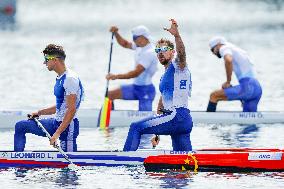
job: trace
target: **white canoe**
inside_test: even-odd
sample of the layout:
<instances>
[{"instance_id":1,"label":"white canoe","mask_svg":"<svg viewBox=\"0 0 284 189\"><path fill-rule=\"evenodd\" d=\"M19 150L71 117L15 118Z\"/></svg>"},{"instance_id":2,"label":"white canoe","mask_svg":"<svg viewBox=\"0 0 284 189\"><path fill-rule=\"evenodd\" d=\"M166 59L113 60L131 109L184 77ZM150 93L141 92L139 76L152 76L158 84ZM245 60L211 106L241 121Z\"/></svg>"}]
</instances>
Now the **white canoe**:
<instances>
[{"instance_id":1,"label":"white canoe","mask_svg":"<svg viewBox=\"0 0 284 189\"><path fill-rule=\"evenodd\" d=\"M191 113L194 123L215 124L265 124L284 123L284 112L269 111L257 112L217 112L211 113L199 111L192 111ZM154 112L148 111L122 110L115 110L111 112L110 127L129 126L131 122L139 120L146 117L154 115ZM23 119L26 119L26 115L32 111L30 110L0 110L0 129L13 129L16 122ZM78 116L80 123L80 127L86 127L93 128L97 126L98 115L99 113L99 109L82 109L78 111Z\"/></svg>"}]
</instances>

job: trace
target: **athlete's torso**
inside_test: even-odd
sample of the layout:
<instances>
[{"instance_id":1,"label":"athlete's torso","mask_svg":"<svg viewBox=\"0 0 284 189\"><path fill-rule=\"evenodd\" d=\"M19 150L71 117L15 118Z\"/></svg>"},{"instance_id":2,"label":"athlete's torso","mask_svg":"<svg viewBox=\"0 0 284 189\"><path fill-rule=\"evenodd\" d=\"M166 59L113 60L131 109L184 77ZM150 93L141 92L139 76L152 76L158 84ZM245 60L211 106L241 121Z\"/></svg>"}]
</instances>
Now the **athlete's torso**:
<instances>
[{"instance_id":1,"label":"athlete's torso","mask_svg":"<svg viewBox=\"0 0 284 189\"><path fill-rule=\"evenodd\" d=\"M78 110L82 99L84 90L80 80L76 74L72 71L68 69L60 76L56 77L56 82L54 88L54 94L56 97L56 112L55 119L58 121L62 121L64 117L67 110L66 97L67 95L74 94L77 96L76 101L76 111ZM76 118L76 115L73 117Z\"/></svg>"},{"instance_id":2,"label":"athlete's torso","mask_svg":"<svg viewBox=\"0 0 284 189\"><path fill-rule=\"evenodd\" d=\"M190 96L191 92L192 83L191 78L191 74L188 68L186 67L182 70L181 70L176 62L175 62L170 63L170 64L161 78L159 87L162 97L163 105L165 109L169 109L170 110L174 108L185 107L183 108L188 108L188 100Z\"/></svg>"},{"instance_id":3,"label":"athlete's torso","mask_svg":"<svg viewBox=\"0 0 284 189\"><path fill-rule=\"evenodd\" d=\"M134 46L131 48L135 50L135 67L139 64L143 66L145 69L138 77L134 78L134 84L137 85L148 85L152 84L152 78L155 73L157 70L158 60L155 53L154 48L155 48L153 44L150 43L144 47L138 47L134 45Z\"/></svg>"},{"instance_id":4,"label":"athlete's torso","mask_svg":"<svg viewBox=\"0 0 284 189\"><path fill-rule=\"evenodd\" d=\"M256 76L253 65L246 51L245 51L230 43L227 43L220 48L220 55L223 57L228 54L232 56L233 60L233 70L236 76L239 81L243 78L255 78Z\"/></svg>"}]
</instances>

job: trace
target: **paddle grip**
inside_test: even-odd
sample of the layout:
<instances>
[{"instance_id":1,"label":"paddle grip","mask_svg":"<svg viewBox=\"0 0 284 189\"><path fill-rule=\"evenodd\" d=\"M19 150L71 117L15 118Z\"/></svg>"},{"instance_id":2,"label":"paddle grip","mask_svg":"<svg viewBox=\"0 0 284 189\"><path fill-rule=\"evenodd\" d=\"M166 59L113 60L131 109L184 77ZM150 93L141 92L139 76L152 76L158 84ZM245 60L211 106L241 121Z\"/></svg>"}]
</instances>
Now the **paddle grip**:
<instances>
[{"instance_id":1,"label":"paddle grip","mask_svg":"<svg viewBox=\"0 0 284 189\"><path fill-rule=\"evenodd\" d=\"M40 118L39 117L39 115L36 115L34 116L30 114L27 114L28 119Z\"/></svg>"}]
</instances>

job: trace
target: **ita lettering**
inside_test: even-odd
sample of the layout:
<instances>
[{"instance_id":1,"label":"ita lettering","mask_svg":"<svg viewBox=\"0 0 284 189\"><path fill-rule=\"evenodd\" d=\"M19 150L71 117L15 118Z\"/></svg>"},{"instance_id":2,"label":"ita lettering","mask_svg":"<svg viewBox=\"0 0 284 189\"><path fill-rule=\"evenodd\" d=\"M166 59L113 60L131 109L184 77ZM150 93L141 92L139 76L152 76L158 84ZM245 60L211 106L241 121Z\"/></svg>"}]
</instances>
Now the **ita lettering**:
<instances>
[{"instance_id":1,"label":"ita lettering","mask_svg":"<svg viewBox=\"0 0 284 189\"><path fill-rule=\"evenodd\" d=\"M180 89L186 89L186 86L187 80L180 80Z\"/></svg>"}]
</instances>

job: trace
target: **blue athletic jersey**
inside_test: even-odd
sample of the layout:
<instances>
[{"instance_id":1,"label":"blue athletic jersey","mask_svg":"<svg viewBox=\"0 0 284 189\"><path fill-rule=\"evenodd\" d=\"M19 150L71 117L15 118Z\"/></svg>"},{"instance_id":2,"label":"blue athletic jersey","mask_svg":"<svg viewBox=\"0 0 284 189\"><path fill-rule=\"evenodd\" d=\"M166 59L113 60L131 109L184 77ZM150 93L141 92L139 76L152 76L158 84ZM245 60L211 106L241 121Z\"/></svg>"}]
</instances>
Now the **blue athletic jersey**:
<instances>
[{"instance_id":1,"label":"blue athletic jersey","mask_svg":"<svg viewBox=\"0 0 284 189\"><path fill-rule=\"evenodd\" d=\"M123 150L126 151L136 151L140 143L141 135L146 134L171 135L173 150L180 151L188 151L192 150L190 135L193 125L189 110L188 109L188 99L190 95L191 91L192 84L191 79L191 75L188 68L180 69L178 64L176 60L173 62L171 62L161 79L159 87L162 97L163 104L165 109L172 110L170 113L164 115L156 116L149 117L137 122L133 122L130 126L128 134Z\"/></svg>"},{"instance_id":2,"label":"blue athletic jersey","mask_svg":"<svg viewBox=\"0 0 284 189\"><path fill-rule=\"evenodd\" d=\"M56 115L55 117L57 121L62 121L67 109L66 104L66 96L71 94L75 94L77 95L76 104L76 109L77 111L79 107L81 102L84 90L80 80L76 74L70 70L67 70L65 73L60 76L56 78L56 82L54 88L54 94L56 97ZM74 118L76 117L75 115Z\"/></svg>"},{"instance_id":3,"label":"blue athletic jersey","mask_svg":"<svg viewBox=\"0 0 284 189\"><path fill-rule=\"evenodd\" d=\"M191 94L192 83L191 78L191 74L188 68L186 66L184 69L180 69L176 61L176 60L170 64L161 78L159 87L160 93L161 91L163 105L165 109L169 109L177 108L181 107L188 108L188 100Z\"/></svg>"}]
</instances>

